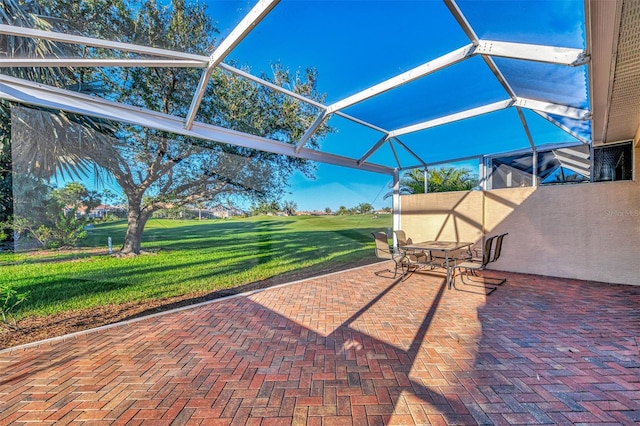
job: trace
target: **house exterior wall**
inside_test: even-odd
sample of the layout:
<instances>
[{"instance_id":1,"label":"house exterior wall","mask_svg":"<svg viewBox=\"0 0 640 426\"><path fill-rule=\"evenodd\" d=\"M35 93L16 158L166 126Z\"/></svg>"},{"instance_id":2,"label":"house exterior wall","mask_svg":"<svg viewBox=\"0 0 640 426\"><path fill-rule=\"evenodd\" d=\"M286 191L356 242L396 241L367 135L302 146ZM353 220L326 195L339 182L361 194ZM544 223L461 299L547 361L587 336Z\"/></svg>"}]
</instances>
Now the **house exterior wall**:
<instances>
[{"instance_id":1,"label":"house exterior wall","mask_svg":"<svg viewBox=\"0 0 640 426\"><path fill-rule=\"evenodd\" d=\"M586 184L564 185L436 194L421 194L401 197L401 227L414 241L435 239L480 241L483 231L486 236L508 232L501 259L493 265L495 269L516 272L625 284L640 285L640 185L637 180L640 167L640 131L634 142L635 168L635 180Z\"/></svg>"}]
</instances>

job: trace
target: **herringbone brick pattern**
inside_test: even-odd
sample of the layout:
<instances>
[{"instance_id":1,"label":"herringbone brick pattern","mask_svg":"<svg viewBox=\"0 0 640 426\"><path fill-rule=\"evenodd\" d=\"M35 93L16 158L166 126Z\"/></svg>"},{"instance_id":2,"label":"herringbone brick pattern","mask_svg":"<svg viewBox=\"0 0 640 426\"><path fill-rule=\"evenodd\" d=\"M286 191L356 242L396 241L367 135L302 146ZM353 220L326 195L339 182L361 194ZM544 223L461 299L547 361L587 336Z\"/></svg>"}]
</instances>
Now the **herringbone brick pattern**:
<instances>
[{"instance_id":1,"label":"herringbone brick pattern","mask_svg":"<svg viewBox=\"0 0 640 426\"><path fill-rule=\"evenodd\" d=\"M509 281L490 297L445 289L441 275L415 274L403 283L373 275L380 265L373 265L138 321L40 345L0 352L0 424L235 424L290 425L481 424L633 424L640 422L640 288L506 273Z\"/></svg>"}]
</instances>

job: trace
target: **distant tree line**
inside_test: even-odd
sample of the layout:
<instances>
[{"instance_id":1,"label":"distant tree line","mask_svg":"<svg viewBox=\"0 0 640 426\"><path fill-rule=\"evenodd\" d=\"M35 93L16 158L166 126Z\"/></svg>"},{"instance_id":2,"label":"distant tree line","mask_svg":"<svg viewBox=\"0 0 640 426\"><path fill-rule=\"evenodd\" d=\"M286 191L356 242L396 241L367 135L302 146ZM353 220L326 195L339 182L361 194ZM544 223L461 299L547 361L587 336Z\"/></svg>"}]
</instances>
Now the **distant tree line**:
<instances>
[{"instance_id":1,"label":"distant tree line","mask_svg":"<svg viewBox=\"0 0 640 426\"><path fill-rule=\"evenodd\" d=\"M251 209L251 215L258 215L273 214L271 215L281 214L289 216L295 215L297 208L297 204L292 201L283 201L281 204L277 201L273 200L271 201L261 201L253 205Z\"/></svg>"},{"instance_id":2,"label":"distant tree line","mask_svg":"<svg viewBox=\"0 0 640 426\"><path fill-rule=\"evenodd\" d=\"M361 203L353 207L349 208L345 206L340 206L335 212L336 215L346 215L367 214L373 212L374 208L372 204L368 203ZM326 207L325 212L327 213L331 213L331 209Z\"/></svg>"},{"instance_id":3,"label":"distant tree line","mask_svg":"<svg viewBox=\"0 0 640 426\"><path fill-rule=\"evenodd\" d=\"M251 209L251 215L262 215L267 214L274 215L281 214L290 216L295 214L297 211L297 204L292 201L285 201L281 203L277 201L270 201L256 204ZM334 214L337 215L347 215L368 214L374 211L373 205L369 203L361 203L353 207L348 208L345 206L340 206L335 212L329 207L324 208L324 213L328 215ZM381 210L388 212L392 212L390 207L386 207Z\"/></svg>"}]
</instances>

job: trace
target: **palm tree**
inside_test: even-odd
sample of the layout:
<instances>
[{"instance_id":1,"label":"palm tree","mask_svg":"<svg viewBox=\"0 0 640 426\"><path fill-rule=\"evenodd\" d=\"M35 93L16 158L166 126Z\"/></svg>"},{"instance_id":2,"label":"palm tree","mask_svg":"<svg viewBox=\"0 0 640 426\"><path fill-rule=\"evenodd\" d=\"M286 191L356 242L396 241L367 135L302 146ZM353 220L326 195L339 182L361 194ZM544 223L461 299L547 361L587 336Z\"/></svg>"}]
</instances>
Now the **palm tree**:
<instances>
[{"instance_id":1,"label":"palm tree","mask_svg":"<svg viewBox=\"0 0 640 426\"><path fill-rule=\"evenodd\" d=\"M78 177L87 176L90 167L94 168L95 163L87 157L88 150L100 152L104 145L111 144L109 128L90 118L57 111L50 112L43 108L20 106L0 99L0 145L4 148L9 146L12 138L14 143L12 167L3 167L21 173L27 172L44 179L48 179L61 172ZM42 39L27 38L8 35L0 35L0 49L10 57L21 58L49 58L77 56L77 48ZM54 29L54 24L45 17L48 12L33 2L19 2L15 0L0 0L0 18L3 22L22 27L49 30ZM57 87L90 89L91 85L83 84L70 68L37 67L8 68L4 72L12 76ZM11 121L13 119L30 125L15 126L12 132ZM51 141L51 134L58 135L59 143L41 143ZM68 131L72 128L77 131ZM102 147L96 150L96 146Z\"/></svg>"},{"instance_id":2,"label":"palm tree","mask_svg":"<svg viewBox=\"0 0 640 426\"><path fill-rule=\"evenodd\" d=\"M86 123L93 123L87 118L78 119L69 115L44 113L42 109L30 107L22 107L0 98L0 239L6 239L11 233L11 223L13 215L13 173L31 173L38 177L49 178L63 169L77 175L89 165L83 152L86 146L70 144L64 155L60 155L58 144L41 143L50 140L52 133L65 134L71 120ZM49 58L69 56L69 52L58 43L42 39L34 39L0 34L0 50L10 57L23 58ZM51 30L53 25L45 18L46 12L34 2L23 2L16 0L0 0L0 22L28 28ZM45 67L22 67L20 68L7 68L3 72L15 77L59 87L68 87L77 83L70 69ZM26 123L31 121L25 116L33 112L39 114L34 122L41 122L43 128L49 129L42 138L30 140L31 144L20 144L21 135L19 129L24 129L31 126L24 125L14 126L12 135L11 119ZM96 141L88 143L97 143L100 139L85 136L84 141Z\"/></svg>"},{"instance_id":3,"label":"palm tree","mask_svg":"<svg viewBox=\"0 0 640 426\"><path fill-rule=\"evenodd\" d=\"M477 176L473 175L471 170L466 168L444 167L428 170L427 188L429 193L436 192L462 191L471 190L478 185L478 180ZM425 192L425 174L423 169L412 169L404 174L399 183L399 195L421 194ZM393 195L393 191L390 191L382 198L387 199Z\"/></svg>"},{"instance_id":4,"label":"palm tree","mask_svg":"<svg viewBox=\"0 0 640 426\"><path fill-rule=\"evenodd\" d=\"M428 188L428 192L437 192L462 191L471 190L478 185L478 179L468 168L442 167L444 168L429 169Z\"/></svg>"}]
</instances>

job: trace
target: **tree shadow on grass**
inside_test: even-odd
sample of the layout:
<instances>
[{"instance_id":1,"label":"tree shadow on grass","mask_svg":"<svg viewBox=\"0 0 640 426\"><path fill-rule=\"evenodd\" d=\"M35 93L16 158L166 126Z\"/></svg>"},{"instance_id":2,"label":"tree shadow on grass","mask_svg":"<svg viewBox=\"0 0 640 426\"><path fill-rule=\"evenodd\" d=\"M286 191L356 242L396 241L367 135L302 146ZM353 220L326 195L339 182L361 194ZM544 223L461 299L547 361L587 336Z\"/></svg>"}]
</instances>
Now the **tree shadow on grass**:
<instances>
[{"instance_id":1,"label":"tree shadow on grass","mask_svg":"<svg viewBox=\"0 0 640 426\"><path fill-rule=\"evenodd\" d=\"M14 346L106 325L120 322L186 306L295 281L377 262L377 258L371 256L354 261L346 255L337 257L333 261L272 276L266 279L227 288L218 289L213 291L191 292L176 296L159 297L145 300L118 303L73 311L67 311L43 317L28 317L19 321L20 329L13 333L0 333L0 349ZM67 279L59 278L57 282L71 283L74 294L64 293L53 287L45 287L50 301L53 294L56 298L56 302L63 302L72 297L77 297L91 292L100 293L94 288L98 283L103 292L113 291L125 284L110 282L96 282L95 280Z\"/></svg>"},{"instance_id":2,"label":"tree shadow on grass","mask_svg":"<svg viewBox=\"0 0 640 426\"><path fill-rule=\"evenodd\" d=\"M27 264L59 263L83 259L87 259L95 256L108 255L108 248L99 248L83 247L79 248L54 250L36 250L14 254L7 258L11 260L0 261L0 266L11 266Z\"/></svg>"},{"instance_id":3,"label":"tree shadow on grass","mask_svg":"<svg viewBox=\"0 0 640 426\"><path fill-rule=\"evenodd\" d=\"M122 290L142 293L145 300L163 298L175 299L176 290L183 287L184 281L199 281L183 296L194 299L192 303L242 292L356 266L375 262L371 233L378 228L333 229L321 220L317 230L309 220L309 230L289 229L294 222L275 218L255 221L217 221L204 225L198 222L172 227L151 227L145 231L145 235L160 242L145 241L145 248L157 254L157 261L152 256L120 261L114 260L92 266L90 257L96 253L52 253L44 257L29 259L29 264L60 263L77 260L88 261L87 266L81 265L73 271L53 268L39 279L32 277L11 279L20 292L31 292L32 297L19 307L22 313L32 309L63 303L71 299L91 298ZM116 294L105 299L124 299ZM233 275L238 276L233 287ZM114 229L109 226L105 235ZM99 256L108 255L102 251ZM169 258L175 253L177 258ZM264 277L256 281L246 281ZM294 269L283 273L287 268Z\"/></svg>"},{"instance_id":4,"label":"tree shadow on grass","mask_svg":"<svg viewBox=\"0 0 640 426\"><path fill-rule=\"evenodd\" d=\"M171 241L191 242L190 247L202 245L194 242L200 240L208 245L216 241L237 239L249 234L270 231L279 231L287 226L286 222L262 220L244 222L240 221L215 221L207 222L196 222L192 224L179 223L175 226L167 227L160 226L155 222L149 222L144 231L142 240L143 248L148 250L152 246L160 242L166 241L165 247L175 248ZM123 243L126 227L106 228L97 227L92 230L92 234L86 241L87 245L97 247L106 245L107 238L111 235L114 247L120 247Z\"/></svg>"},{"instance_id":5,"label":"tree shadow on grass","mask_svg":"<svg viewBox=\"0 0 640 426\"><path fill-rule=\"evenodd\" d=\"M290 255L284 255L278 247L270 246L257 248L255 254L247 256L247 247L240 245L225 248L224 256L217 256L214 261L206 258L172 265L165 264L160 260L152 264L122 264L108 270L64 274L44 277L39 281L21 285L21 279L14 279L13 283L20 292L27 292L31 295L20 307L19 312L25 312L47 305L55 305L76 298L85 298L131 288L140 287L140 291L149 293L146 299L159 298L176 298L175 292L171 296L171 288L182 284L183 280L210 281L209 287L216 289L206 294L196 294L191 302L179 302L180 306L240 293L326 273L333 272L378 261L374 256L367 256L368 248L352 249L345 253L315 264L271 276L262 280L237 285L220 283L219 278L244 273L256 268L265 268L267 263L271 263L280 268L294 267L327 255L328 252L294 250ZM153 274L164 274L162 284L153 281ZM195 293L203 293L195 290L183 295L188 298ZM172 273L176 278L167 278L166 273ZM269 275L269 270L265 269L262 274ZM148 288L158 286L155 291ZM32 281L33 277L23 279Z\"/></svg>"},{"instance_id":6,"label":"tree shadow on grass","mask_svg":"<svg viewBox=\"0 0 640 426\"><path fill-rule=\"evenodd\" d=\"M76 278L63 276L50 279L44 282L27 285L19 287L19 292L30 294L27 298L20 306L20 311L26 311L47 305L54 305L75 298L91 295L105 294L116 290L120 290L130 286L127 283L114 281Z\"/></svg>"}]
</instances>

